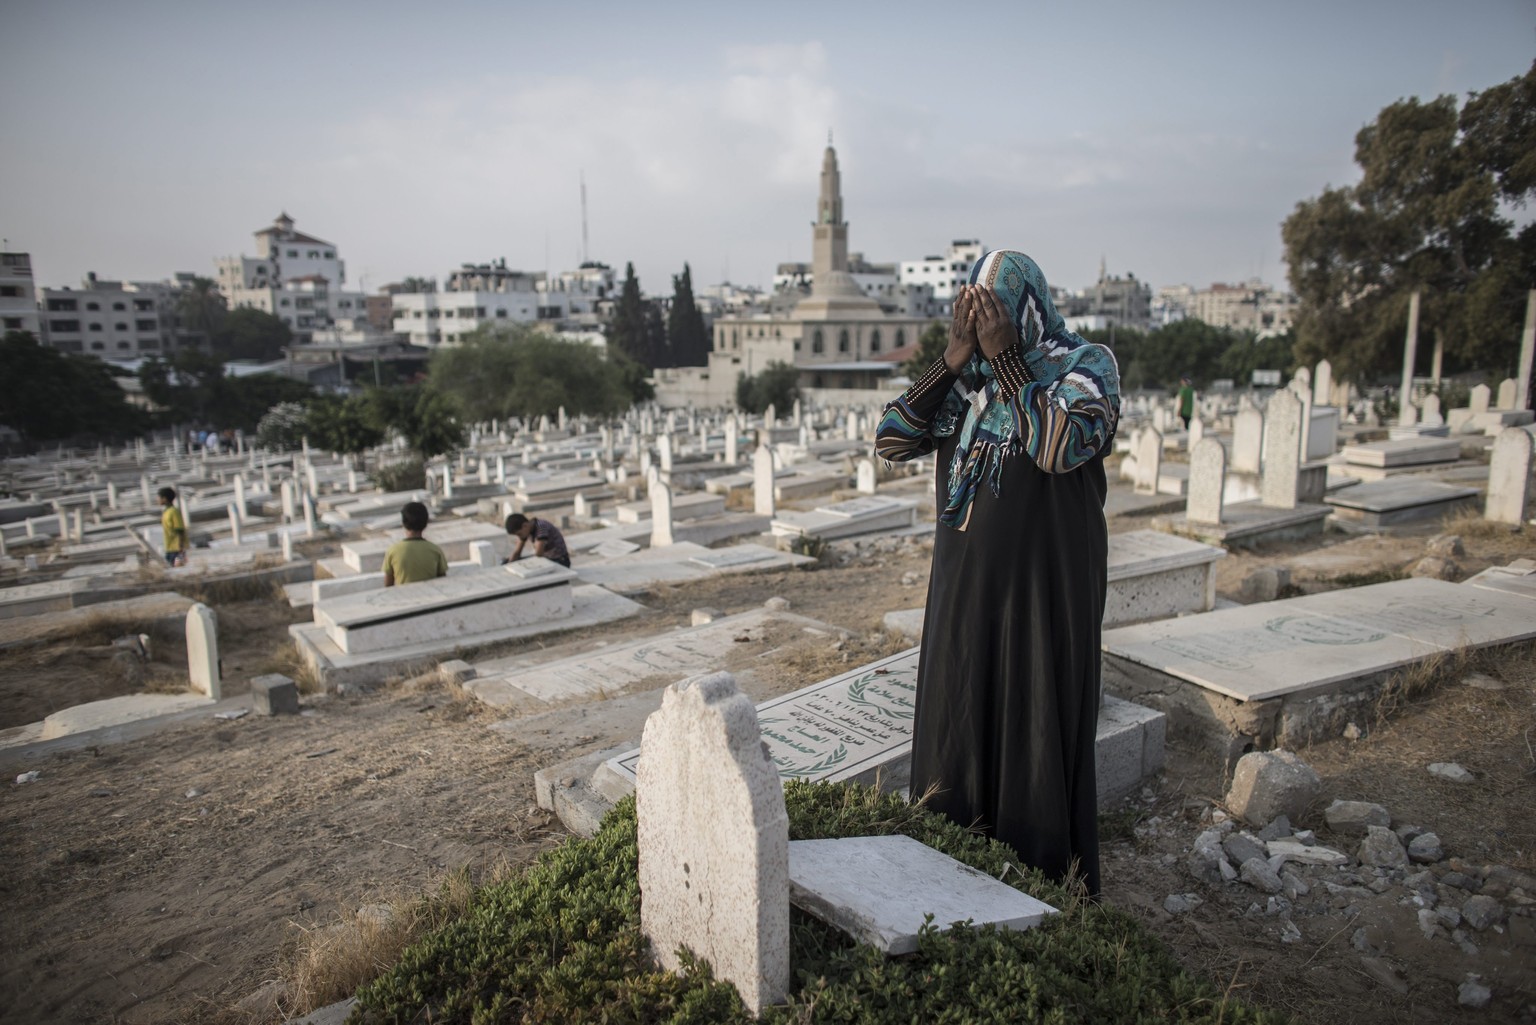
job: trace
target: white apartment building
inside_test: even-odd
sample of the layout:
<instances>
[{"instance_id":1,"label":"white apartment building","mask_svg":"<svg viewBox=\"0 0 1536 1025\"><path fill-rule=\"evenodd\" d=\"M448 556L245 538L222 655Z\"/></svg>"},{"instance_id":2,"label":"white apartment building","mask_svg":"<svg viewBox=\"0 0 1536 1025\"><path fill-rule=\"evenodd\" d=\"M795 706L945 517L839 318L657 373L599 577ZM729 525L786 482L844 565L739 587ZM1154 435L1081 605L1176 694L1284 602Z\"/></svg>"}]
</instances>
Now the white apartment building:
<instances>
[{"instance_id":1,"label":"white apartment building","mask_svg":"<svg viewBox=\"0 0 1536 1025\"><path fill-rule=\"evenodd\" d=\"M178 347L178 305L185 288L180 284L168 282L130 282L98 279L93 272L77 290L66 288L41 288L38 297L44 341L61 352L95 355L108 360L167 355Z\"/></svg>"},{"instance_id":2,"label":"white apartment building","mask_svg":"<svg viewBox=\"0 0 1536 1025\"><path fill-rule=\"evenodd\" d=\"M934 315L948 315L952 303L960 287L966 283L971 269L988 251L980 240L954 240L944 255L931 255L918 260L901 261L899 273L900 283L904 285L926 285L932 288L934 298L940 307Z\"/></svg>"},{"instance_id":3,"label":"white apartment building","mask_svg":"<svg viewBox=\"0 0 1536 1025\"><path fill-rule=\"evenodd\" d=\"M579 326L583 330L595 329L600 323L602 310L617 298L619 287L613 268L599 262L586 261L573 271L564 271L552 278L538 274L535 287L540 294L539 319L560 321Z\"/></svg>"},{"instance_id":4,"label":"white apartment building","mask_svg":"<svg viewBox=\"0 0 1536 1025\"><path fill-rule=\"evenodd\" d=\"M411 345L430 348L459 342L467 334L486 323L534 322L539 319L541 296L536 287L543 275L507 269L504 261L492 264L465 264L451 274L442 290L424 291L396 291L392 296L393 327L396 334L406 336Z\"/></svg>"},{"instance_id":5,"label":"white apartment building","mask_svg":"<svg viewBox=\"0 0 1536 1025\"><path fill-rule=\"evenodd\" d=\"M1252 278L1239 284L1214 283L1209 289L1194 291L1190 300L1189 315L1212 326L1254 332L1257 337L1264 338L1287 333L1294 322L1298 301L1294 295L1280 292L1258 278Z\"/></svg>"},{"instance_id":6,"label":"white apartment building","mask_svg":"<svg viewBox=\"0 0 1536 1025\"><path fill-rule=\"evenodd\" d=\"M317 330L336 328L339 322L366 315L366 295L345 290L345 267L334 244L295 230L295 221L283 212L272 225L254 232L257 256L227 257L216 261L217 283L232 308L256 308L279 317L304 342Z\"/></svg>"},{"instance_id":7,"label":"white apartment building","mask_svg":"<svg viewBox=\"0 0 1536 1025\"><path fill-rule=\"evenodd\" d=\"M28 332L41 342L43 336L29 253L6 252L0 254L0 334L12 331Z\"/></svg>"}]
</instances>

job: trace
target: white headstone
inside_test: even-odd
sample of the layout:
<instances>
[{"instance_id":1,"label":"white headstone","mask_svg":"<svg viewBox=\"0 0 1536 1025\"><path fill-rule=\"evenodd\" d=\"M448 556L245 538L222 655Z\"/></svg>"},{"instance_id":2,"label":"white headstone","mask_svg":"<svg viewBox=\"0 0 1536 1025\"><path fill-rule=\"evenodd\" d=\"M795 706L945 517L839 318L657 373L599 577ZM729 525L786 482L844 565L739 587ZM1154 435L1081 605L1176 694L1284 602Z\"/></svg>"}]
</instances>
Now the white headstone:
<instances>
[{"instance_id":1,"label":"white headstone","mask_svg":"<svg viewBox=\"0 0 1536 1025\"><path fill-rule=\"evenodd\" d=\"M1524 524L1531 511L1533 435L1517 427L1507 427L1496 436L1492 449L1484 517L1490 521L1519 526Z\"/></svg>"},{"instance_id":2,"label":"white headstone","mask_svg":"<svg viewBox=\"0 0 1536 1025\"><path fill-rule=\"evenodd\" d=\"M672 440L670 434L661 434L656 439L659 467L664 474L669 474L673 468L673 453Z\"/></svg>"},{"instance_id":3,"label":"white headstone","mask_svg":"<svg viewBox=\"0 0 1536 1025\"><path fill-rule=\"evenodd\" d=\"M1187 449L1191 454L1204 436L1204 422L1199 416L1192 418L1188 428L1187 445Z\"/></svg>"},{"instance_id":4,"label":"white headstone","mask_svg":"<svg viewBox=\"0 0 1536 1025\"><path fill-rule=\"evenodd\" d=\"M293 561L292 539L290 531L282 530L279 533L282 558L285 563Z\"/></svg>"},{"instance_id":5,"label":"white headstone","mask_svg":"<svg viewBox=\"0 0 1536 1025\"><path fill-rule=\"evenodd\" d=\"M496 567L501 561L496 553L494 544L490 541L475 541L469 543L469 562L483 568Z\"/></svg>"},{"instance_id":6,"label":"white headstone","mask_svg":"<svg viewBox=\"0 0 1536 1025\"><path fill-rule=\"evenodd\" d=\"M227 505L227 513L229 521L231 534L231 538L234 544L238 545L242 543L241 523L236 504L231 503Z\"/></svg>"},{"instance_id":7,"label":"white headstone","mask_svg":"<svg viewBox=\"0 0 1536 1025\"><path fill-rule=\"evenodd\" d=\"M652 527L651 544L653 548L668 546L674 544L673 523L673 497L671 487L665 480L657 479L651 483L648 489L652 513Z\"/></svg>"},{"instance_id":8,"label":"white headstone","mask_svg":"<svg viewBox=\"0 0 1536 1025\"><path fill-rule=\"evenodd\" d=\"M281 511L284 523L292 523L296 515L296 509L294 495L294 487L291 479L284 479L280 485L280 495Z\"/></svg>"},{"instance_id":9,"label":"white headstone","mask_svg":"<svg viewBox=\"0 0 1536 1025\"><path fill-rule=\"evenodd\" d=\"M865 458L858 461L856 469L856 490L863 494L876 494L876 469L872 460Z\"/></svg>"},{"instance_id":10,"label":"white headstone","mask_svg":"<svg viewBox=\"0 0 1536 1025\"><path fill-rule=\"evenodd\" d=\"M785 999L790 981L789 928L788 826L779 774L762 743L755 708L728 673L721 673L676 683L664 692L661 708L646 720L637 770L636 801L642 931L663 968L675 971L681 967L678 952L683 946L711 965L714 975L734 985L752 1014Z\"/></svg>"},{"instance_id":11,"label":"white headstone","mask_svg":"<svg viewBox=\"0 0 1536 1025\"><path fill-rule=\"evenodd\" d=\"M107 500L109 508L114 509L118 509L118 493L116 483L108 481L107 486Z\"/></svg>"},{"instance_id":12,"label":"white headstone","mask_svg":"<svg viewBox=\"0 0 1536 1025\"><path fill-rule=\"evenodd\" d=\"M1301 447L1301 418L1304 404L1289 390L1281 389L1270 399L1265 419L1266 436L1261 487L1261 501L1266 507L1294 509L1298 503L1299 465Z\"/></svg>"},{"instance_id":13,"label":"white headstone","mask_svg":"<svg viewBox=\"0 0 1536 1025\"><path fill-rule=\"evenodd\" d=\"M573 496L573 515L578 518L586 518L590 515L589 504L584 495L579 492Z\"/></svg>"},{"instance_id":14,"label":"white headstone","mask_svg":"<svg viewBox=\"0 0 1536 1025\"><path fill-rule=\"evenodd\" d=\"M1519 397L1517 393L1518 383L1510 377L1500 382L1497 394L1497 401L1494 408L1501 410L1512 410L1516 408Z\"/></svg>"},{"instance_id":15,"label":"white headstone","mask_svg":"<svg viewBox=\"0 0 1536 1025\"><path fill-rule=\"evenodd\" d=\"M1528 291L1527 308L1516 375L1516 396L1510 408L1523 409L1528 408L1528 399L1531 389L1533 372L1536 372L1536 288Z\"/></svg>"},{"instance_id":16,"label":"white headstone","mask_svg":"<svg viewBox=\"0 0 1536 1025\"><path fill-rule=\"evenodd\" d=\"M1332 404L1332 392L1333 386L1330 360L1324 359L1316 363L1313 382L1313 397L1314 405L1325 406Z\"/></svg>"},{"instance_id":17,"label":"white headstone","mask_svg":"<svg viewBox=\"0 0 1536 1025\"><path fill-rule=\"evenodd\" d=\"M1470 389L1468 408L1474 414L1486 413L1490 409L1491 390L1487 384L1479 384Z\"/></svg>"},{"instance_id":18,"label":"white headstone","mask_svg":"<svg viewBox=\"0 0 1536 1025\"><path fill-rule=\"evenodd\" d=\"M735 413L731 413L725 418L724 433L724 462L729 465L733 465L737 463L739 456L738 448L739 444L739 423Z\"/></svg>"},{"instance_id":19,"label":"white headstone","mask_svg":"<svg viewBox=\"0 0 1536 1025\"><path fill-rule=\"evenodd\" d=\"M453 468L451 463L443 465L443 496L448 499L453 499Z\"/></svg>"},{"instance_id":20,"label":"white headstone","mask_svg":"<svg viewBox=\"0 0 1536 1025\"><path fill-rule=\"evenodd\" d=\"M188 658L189 676L193 687L215 700L221 699L221 676L217 632L217 619L215 611L202 603L196 603L188 610L185 629Z\"/></svg>"},{"instance_id":21,"label":"white headstone","mask_svg":"<svg viewBox=\"0 0 1536 1025\"><path fill-rule=\"evenodd\" d=\"M1149 495L1156 494L1160 475L1163 440L1162 435L1156 428L1148 427L1143 430L1137 441L1135 453L1136 464L1135 493Z\"/></svg>"},{"instance_id":22,"label":"white headstone","mask_svg":"<svg viewBox=\"0 0 1536 1025\"><path fill-rule=\"evenodd\" d=\"M774 464L772 450L765 444L760 444L754 453L753 470L754 514L762 516L775 516L774 473Z\"/></svg>"},{"instance_id":23,"label":"white headstone","mask_svg":"<svg viewBox=\"0 0 1536 1025\"><path fill-rule=\"evenodd\" d=\"M1226 453L1220 442L1214 438L1201 439L1191 452L1186 513L1186 517L1190 522L1217 524L1221 522L1224 497Z\"/></svg>"},{"instance_id":24,"label":"white headstone","mask_svg":"<svg viewBox=\"0 0 1536 1025\"><path fill-rule=\"evenodd\" d=\"M359 482L357 473L354 467L347 467L347 487L348 493L353 494L357 493L359 489Z\"/></svg>"},{"instance_id":25,"label":"white headstone","mask_svg":"<svg viewBox=\"0 0 1536 1025\"><path fill-rule=\"evenodd\" d=\"M1421 301L1419 291L1414 291L1410 298L1404 349L1404 362L1399 397L1400 408L1399 415L1399 423L1403 426L1412 426L1415 422L1416 410L1412 402L1413 377L1415 364Z\"/></svg>"},{"instance_id":26,"label":"white headstone","mask_svg":"<svg viewBox=\"0 0 1536 1025\"><path fill-rule=\"evenodd\" d=\"M316 529L315 506L313 496L304 493L300 498L303 508L306 536L312 538L316 535Z\"/></svg>"},{"instance_id":27,"label":"white headstone","mask_svg":"<svg viewBox=\"0 0 1536 1025\"><path fill-rule=\"evenodd\" d=\"M1441 426L1444 422L1441 412L1441 404L1440 397L1436 394L1429 394L1423 399L1420 409L1420 422L1427 426Z\"/></svg>"},{"instance_id":28,"label":"white headstone","mask_svg":"<svg viewBox=\"0 0 1536 1025\"><path fill-rule=\"evenodd\" d=\"M774 404L769 404L766 409L763 416L763 422L766 428L770 428L775 427L777 420L777 416Z\"/></svg>"}]
</instances>

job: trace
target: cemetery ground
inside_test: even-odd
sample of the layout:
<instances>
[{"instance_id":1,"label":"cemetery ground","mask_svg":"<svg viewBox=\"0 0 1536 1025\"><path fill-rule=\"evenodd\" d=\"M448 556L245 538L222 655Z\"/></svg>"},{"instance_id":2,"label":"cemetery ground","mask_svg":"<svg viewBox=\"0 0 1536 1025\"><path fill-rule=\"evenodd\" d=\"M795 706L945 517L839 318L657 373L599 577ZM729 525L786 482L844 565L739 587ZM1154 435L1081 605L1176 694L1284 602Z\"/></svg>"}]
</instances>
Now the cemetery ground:
<instances>
[{"instance_id":1,"label":"cemetery ground","mask_svg":"<svg viewBox=\"0 0 1536 1025\"><path fill-rule=\"evenodd\" d=\"M0 994L8 1022L272 1022L345 995L365 977L356 964L391 957L390 935L416 915L438 921L462 901L467 884L514 870L566 838L560 824L534 804L534 770L633 738L553 729L548 747L519 743L493 728L510 713L482 705L452 684L422 678L340 696L307 695L301 717L191 718L126 743L62 748L23 764L0 756L10 774L39 769L36 783L10 787L0 818L8 865L3 881L5 942ZM1317 1023L1519 1019L1520 1001L1506 988L1485 1013L1457 1008L1456 988L1468 972L1501 957L1521 965L1530 984L1536 949L1528 916L1476 934L1474 957L1442 937L1425 940L1399 885L1374 894L1363 879L1332 895L1319 872L1312 898L1296 900L1300 940L1284 940L1262 894L1244 885L1193 882L1184 861L1195 835L1212 825L1227 785L1221 758L1174 735L1162 778L1103 816L1105 899L1134 913L1169 944L1182 964L1240 996ZM1394 819L1434 830L1466 875L1491 864L1536 874L1536 654L1526 647L1453 663L1367 723L1359 740L1337 738L1301 751L1323 778L1324 796L1383 803ZM923 541L834 542L819 569L659 586L640 598L649 611L634 620L557 638L550 649L573 653L687 624L695 607L747 612L774 594L789 599L792 611L847 630L844 636L784 637L774 660L785 692L901 649L910 643L880 631L882 612L921 605L931 550ZM1229 555L1218 567L1218 594L1236 600L1256 570L1287 566L1290 592L1339 588L1407 574L1446 528L1438 524L1388 537L1338 535ZM98 631L1 652L0 674L58 706L170 683L177 643L143 680L112 673L111 639ZM227 698L252 676L291 668L287 624L308 618L271 594L217 599ZM1529 536L1451 523L1462 534L1455 579L1532 553ZM1 727L39 718L52 708L0 694ZM1474 782L1456 785L1424 776L1425 765L1450 760L1472 769ZM1343 849L1356 843L1331 837L1315 807L1302 824ZM1459 682L1473 668L1491 675L1503 689L1483 690ZM1166 898L1192 892L1204 902L1188 911L1166 911ZM1122 517L1111 531L1136 529L1143 521ZM1385 983L1366 959L1389 965Z\"/></svg>"}]
</instances>

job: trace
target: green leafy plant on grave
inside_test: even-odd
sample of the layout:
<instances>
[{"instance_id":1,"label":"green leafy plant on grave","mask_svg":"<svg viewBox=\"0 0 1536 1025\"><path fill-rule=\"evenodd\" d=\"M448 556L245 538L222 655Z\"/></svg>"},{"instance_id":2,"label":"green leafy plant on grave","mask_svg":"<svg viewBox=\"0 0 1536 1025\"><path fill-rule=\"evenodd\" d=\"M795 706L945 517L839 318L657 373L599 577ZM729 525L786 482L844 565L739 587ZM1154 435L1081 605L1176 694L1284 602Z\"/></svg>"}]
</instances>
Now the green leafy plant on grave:
<instances>
[{"instance_id":1,"label":"green leafy plant on grave","mask_svg":"<svg viewBox=\"0 0 1536 1025\"><path fill-rule=\"evenodd\" d=\"M894 1021L1071 1023L1160 1021L1233 1025L1281 1025L1292 1020L1283 1013L1254 1007L1183 970L1159 941L1127 913L1083 898L1079 888L1053 883L1024 867L1010 848L960 828L942 817L868 786L787 782L784 789L792 839L907 834L1061 909L1037 929L1018 932L992 929L923 930L917 953L890 958L795 910L791 917L792 991L787 1005L767 1009L761 1020L778 1025L815 1022L882 1023ZM465 915L407 950L396 968L359 991L353 1025L418 1022L479 1024L492 1022L741 1023L752 1021L731 987L713 978L706 965L691 961L679 975L655 970L640 931L634 799L626 799L611 812L594 838L574 841L540 858L522 877L478 891Z\"/></svg>"},{"instance_id":2,"label":"green leafy plant on grave","mask_svg":"<svg viewBox=\"0 0 1536 1025\"><path fill-rule=\"evenodd\" d=\"M813 558L820 562L829 553L829 544L827 540L817 535L801 534L790 539L789 548L792 553Z\"/></svg>"}]
</instances>

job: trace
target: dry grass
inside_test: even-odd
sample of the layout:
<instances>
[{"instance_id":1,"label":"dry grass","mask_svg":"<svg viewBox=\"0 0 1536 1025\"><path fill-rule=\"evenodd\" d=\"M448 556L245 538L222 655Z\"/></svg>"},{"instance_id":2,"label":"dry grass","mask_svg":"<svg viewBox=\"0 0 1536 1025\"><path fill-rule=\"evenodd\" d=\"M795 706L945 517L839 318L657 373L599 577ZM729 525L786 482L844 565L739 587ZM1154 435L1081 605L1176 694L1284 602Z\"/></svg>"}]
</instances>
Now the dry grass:
<instances>
[{"instance_id":1,"label":"dry grass","mask_svg":"<svg viewBox=\"0 0 1536 1025\"><path fill-rule=\"evenodd\" d=\"M284 965L288 1012L300 1015L347 997L394 965L406 947L466 913L477 888L505 882L521 869L502 859L488 867L476 880L466 868L444 876L433 892L413 895L396 894L346 915L338 922L321 927L308 928L294 923L301 932L291 959Z\"/></svg>"},{"instance_id":2,"label":"dry grass","mask_svg":"<svg viewBox=\"0 0 1536 1025\"><path fill-rule=\"evenodd\" d=\"M1527 556L1536 554L1536 541L1521 527L1487 520L1475 509L1464 508L1456 512L1447 514L1442 521L1442 528L1445 533L1459 535L1465 539L1469 538L1497 542L1507 542L1513 556L1517 556L1522 553ZM1501 549L1505 545L1495 545Z\"/></svg>"},{"instance_id":3,"label":"dry grass","mask_svg":"<svg viewBox=\"0 0 1536 1025\"><path fill-rule=\"evenodd\" d=\"M77 619L66 619L51 626L43 639L49 642L68 642L84 646L110 645L115 639L127 635L148 634L153 645L180 644L181 637L163 625L146 623L136 616L93 611Z\"/></svg>"}]
</instances>

